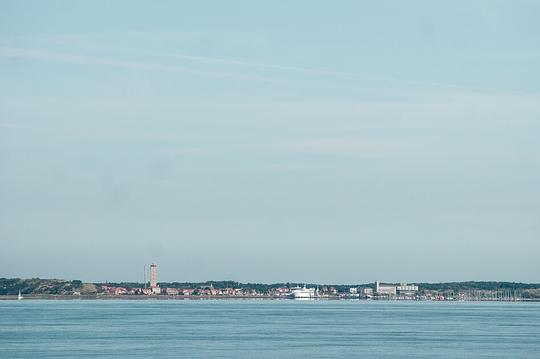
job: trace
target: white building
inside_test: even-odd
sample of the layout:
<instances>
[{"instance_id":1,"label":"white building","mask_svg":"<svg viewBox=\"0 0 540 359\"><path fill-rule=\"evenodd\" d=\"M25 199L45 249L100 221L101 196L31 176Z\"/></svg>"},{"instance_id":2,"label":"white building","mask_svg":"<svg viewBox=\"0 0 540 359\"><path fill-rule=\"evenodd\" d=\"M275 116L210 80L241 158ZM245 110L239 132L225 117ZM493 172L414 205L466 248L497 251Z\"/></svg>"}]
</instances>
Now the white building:
<instances>
[{"instance_id":1,"label":"white building","mask_svg":"<svg viewBox=\"0 0 540 359\"><path fill-rule=\"evenodd\" d=\"M387 285L381 284L378 280L376 281L375 282L375 293L379 295L382 295L395 296L397 292L397 287L393 285Z\"/></svg>"},{"instance_id":2,"label":"white building","mask_svg":"<svg viewBox=\"0 0 540 359\"><path fill-rule=\"evenodd\" d=\"M400 292L417 292L418 290L418 286L414 285L410 285L403 283L398 286L397 287L397 291Z\"/></svg>"},{"instance_id":3,"label":"white building","mask_svg":"<svg viewBox=\"0 0 540 359\"><path fill-rule=\"evenodd\" d=\"M418 291L418 286L416 285L410 285L403 283L398 286L397 287L397 291L399 295L404 297L411 298L417 295Z\"/></svg>"},{"instance_id":4,"label":"white building","mask_svg":"<svg viewBox=\"0 0 540 359\"><path fill-rule=\"evenodd\" d=\"M152 294L161 294L161 287L160 289L157 285L156 287L152 287L151 290Z\"/></svg>"}]
</instances>

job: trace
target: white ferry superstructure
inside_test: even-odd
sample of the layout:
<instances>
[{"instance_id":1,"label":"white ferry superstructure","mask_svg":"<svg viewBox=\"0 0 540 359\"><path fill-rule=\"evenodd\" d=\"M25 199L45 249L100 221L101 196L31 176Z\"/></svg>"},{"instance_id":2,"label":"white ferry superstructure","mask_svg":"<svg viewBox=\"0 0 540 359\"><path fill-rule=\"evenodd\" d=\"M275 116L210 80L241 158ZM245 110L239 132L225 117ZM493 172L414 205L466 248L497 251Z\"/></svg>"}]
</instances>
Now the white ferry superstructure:
<instances>
[{"instance_id":1,"label":"white ferry superstructure","mask_svg":"<svg viewBox=\"0 0 540 359\"><path fill-rule=\"evenodd\" d=\"M316 298L316 290L313 288L307 288L305 286L301 287L297 287L291 288L291 292L294 300L312 300Z\"/></svg>"}]
</instances>

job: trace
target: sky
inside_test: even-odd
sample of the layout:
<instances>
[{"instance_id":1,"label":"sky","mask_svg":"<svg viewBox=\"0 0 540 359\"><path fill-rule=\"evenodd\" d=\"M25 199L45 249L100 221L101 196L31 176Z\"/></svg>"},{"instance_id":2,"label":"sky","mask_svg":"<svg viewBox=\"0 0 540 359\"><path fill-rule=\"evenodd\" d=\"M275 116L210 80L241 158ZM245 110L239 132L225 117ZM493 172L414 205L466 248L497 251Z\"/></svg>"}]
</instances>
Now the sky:
<instances>
[{"instance_id":1,"label":"sky","mask_svg":"<svg viewBox=\"0 0 540 359\"><path fill-rule=\"evenodd\" d=\"M258 282L366 283L374 281L403 282L481 280L540 282L540 1L233 1L0 1L0 276L79 279L87 281L143 281L143 265L158 263L160 281L232 280Z\"/></svg>"}]
</instances>

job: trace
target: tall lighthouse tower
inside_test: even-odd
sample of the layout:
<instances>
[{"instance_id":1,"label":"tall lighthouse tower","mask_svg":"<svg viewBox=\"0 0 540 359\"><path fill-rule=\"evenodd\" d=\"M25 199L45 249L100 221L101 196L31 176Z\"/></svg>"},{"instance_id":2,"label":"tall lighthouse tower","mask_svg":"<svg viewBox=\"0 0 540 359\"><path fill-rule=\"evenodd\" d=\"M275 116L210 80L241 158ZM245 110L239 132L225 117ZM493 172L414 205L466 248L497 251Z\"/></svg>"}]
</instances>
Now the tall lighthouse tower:
<instances>
[{"instance_id":1,"label":"tall lighthouse tower","mask_svg":"<svg viewBox=\"0 0 540 359\"><path fill-rule=\"evenodd\" d=\"M150 285L151 289L158 288L157 279L157 265L154 263L153 262L150 266Z\"/></svg>"}]
</instances>

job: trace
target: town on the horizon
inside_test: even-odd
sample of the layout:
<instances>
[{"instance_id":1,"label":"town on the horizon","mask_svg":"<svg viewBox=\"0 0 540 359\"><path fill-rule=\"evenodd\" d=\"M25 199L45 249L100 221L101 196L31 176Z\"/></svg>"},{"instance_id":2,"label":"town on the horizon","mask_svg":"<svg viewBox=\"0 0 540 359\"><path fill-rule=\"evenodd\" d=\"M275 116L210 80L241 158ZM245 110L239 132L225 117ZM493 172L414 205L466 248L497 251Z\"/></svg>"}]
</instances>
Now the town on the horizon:
<instances>
[{"instance_id":1,"label":"town on the horizon","mask_svg":"<svg viewBox=\"0 0 540 359\"><path fill-rule=\"evenodd\" d=\"M445 301L533 301L540 300L540 284L532 284L509 282L461 282L439 283L386 283L376 280L372 283L353 285L335 285L296 283L281 283L271 284L249 283L244 284L232 281L209 281L201 283L158 282L158 266L153 262L149 267L149 281L147 281L147 271L145 266L143 283L84 283L78 280L68 281L53 279L12 279L0 278L0 299L9 299L19 291L18 299L22 298L21 291L27 299L73 299L77 298L90 299L219 299L285 299L306 300L327 299L331 300L342 299L372 300Z\"/></svg>"}]
</instances>

